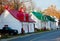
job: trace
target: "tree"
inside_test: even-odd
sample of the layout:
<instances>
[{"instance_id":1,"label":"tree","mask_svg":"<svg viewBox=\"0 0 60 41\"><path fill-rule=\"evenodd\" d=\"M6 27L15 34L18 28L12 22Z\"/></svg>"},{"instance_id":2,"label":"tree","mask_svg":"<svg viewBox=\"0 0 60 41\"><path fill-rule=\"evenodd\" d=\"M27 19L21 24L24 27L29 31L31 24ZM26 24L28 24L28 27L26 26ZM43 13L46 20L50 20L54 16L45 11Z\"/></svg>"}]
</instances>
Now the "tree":
<instances>
[{"instance_id":1,"label":"tree","mask_svg":"<svg viewBox=\"0 0 60 41\"><path fill-rule=\"evenodd\" d=\"M60 15L56 8L56 6L52 5L51 6L44 10L43 12L47 15L53 16L54 18L54 16L59 19L60 17Z\"/></svg>"},{"instance_id":2,"label":"tree","mask_svg":"<svg viewBox=\"0 0 60 41\"><path fill-rule=\"evenodd\" d=\"M7 0L0 0L0 15L4 10L4 5L8 4L7 3Z\"/></svg>"}]
</instances>

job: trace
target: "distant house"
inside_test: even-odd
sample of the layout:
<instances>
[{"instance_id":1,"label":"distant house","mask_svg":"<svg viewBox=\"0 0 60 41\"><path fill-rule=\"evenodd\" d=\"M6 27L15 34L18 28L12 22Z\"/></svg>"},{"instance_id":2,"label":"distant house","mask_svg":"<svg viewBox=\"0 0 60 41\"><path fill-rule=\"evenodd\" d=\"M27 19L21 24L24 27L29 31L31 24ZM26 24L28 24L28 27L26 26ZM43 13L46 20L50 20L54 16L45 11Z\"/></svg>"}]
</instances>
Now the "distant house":
<instances>
[{"instance_id":1,"label":"distant house","mask_svg":"<svg viewBox=\"0 0 60 41\"><path fill-rule=\"evenodd\" d=\"M1 30L4 25L7 25L13 29L19 30L18 31L18 33L21 33L21 29L23 28L25 32L26 33L30 32L34 32L34 25L35 21L30 18L29 14L21 12L19 12L15 10L8 10L6 9L0 16L0 28Z\"/></svg>"},{"instance_id":2,"label":"distant house","mask_svg":"<svg viewBox=\"0 0 60 41\"><path fill-rule=\"evenodd\" d=\"M56 29L56 22L52 17L45 15L43 15L43 14L39 12L34 12L34 11L30 14L33 15L31 17L34 21L35 19L36 24L35 22L35 28L41 29L42 28L47 27L45 28L50 30L51 29Z\"/></svg>"},{"instance_id":3,"label":"distant house","mask_svg":"<svg viewBox=\"0 0 60 41\"><path fill-rule=\"evenodd\" d=\"M46 18L48 19L47 25L48 25L49 28L50 26L50 29L56 29L57 25L56 27L56 22L55 18L50 17L52 16L47 16L46 14Z\"/></svg>"},{"instance_id":4,"label":"distant house","mask_svg":"<svg viewBox=\"0 0 60 41\"><path fill-rule=\"evenodd\" d=\"M46 20L44 15L41 13L32 11L34 12L30 13L33 15L31 17L34 21L35 19L36 24L35 22L35 28L41 29L42 28L46 27L46 21L48 20Z\"/></svg>"}]
</instances>

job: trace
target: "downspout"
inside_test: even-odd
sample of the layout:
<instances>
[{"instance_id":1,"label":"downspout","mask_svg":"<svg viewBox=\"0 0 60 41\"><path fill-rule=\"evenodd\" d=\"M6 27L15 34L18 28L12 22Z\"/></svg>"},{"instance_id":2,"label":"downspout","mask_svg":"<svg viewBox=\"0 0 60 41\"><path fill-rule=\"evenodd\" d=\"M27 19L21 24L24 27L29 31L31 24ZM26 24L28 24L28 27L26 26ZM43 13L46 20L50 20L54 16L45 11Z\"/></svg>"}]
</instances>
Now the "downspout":
<instances>
[{"instance_id":1,"label":"downspout","mask_svg":"<svg viewBox=\"0 0 60 41\"><path fill-rule=\"evenodd\" d=\"M28 34L29 32L29 23L27 21L28 25L27 24L28 27Z\"/></svg>"},{"instance_id":2,"label":"downspout","mask_svg":"<svg viewBox=\"0 0 60 41\"><path fill-rule=\"evenodd\" d=\"M50 22L50 29L51 27L51 20Z\"/></svg>"},{"instance_id":3,"label":"downspout","mask_svg":"<svg viewBox=\"0 0 60 41\"><path fill-rule=\"evenodd\" d=\"M23 21L22 23L22 29L23 27Z\"/></svg>"},{"instance_id":4,"label":"downspout","mask_svg":"<svg viewBox=\"0 0 60 41\"><path fill-rule=\"evenodd\" d=\"M29 32L29 26L30 16L29 14L28 20L27 24L28 22L28 34Z\"/></svg>"},{"instance_id":5,"label":"downspout","mask_svg":"<svg viewBox=\"0 0 60 41\"><path fill-rule=\"evenodd\" d=\"M33 23L34 33L35 31L35 22L31 22Z\"/></svg>"},{"instance_id":6,"label":"downspout","mask_svg":"<svg viewBox=\"0 0 60 41\"><path fill-rule=\"evenodd\" d=\"M41 30L42 28L42 21L40 21L41 25Z\"/></svg>"}]
</instances>

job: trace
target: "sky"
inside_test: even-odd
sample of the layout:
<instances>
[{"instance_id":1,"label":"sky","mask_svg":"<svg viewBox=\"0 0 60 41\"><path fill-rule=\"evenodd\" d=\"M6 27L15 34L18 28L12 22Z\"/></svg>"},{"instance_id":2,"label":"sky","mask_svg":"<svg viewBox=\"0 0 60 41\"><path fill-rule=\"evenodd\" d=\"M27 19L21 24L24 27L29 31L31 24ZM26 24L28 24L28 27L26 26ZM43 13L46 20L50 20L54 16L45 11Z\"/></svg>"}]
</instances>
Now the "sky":
<instances>
[{"instance_id":1,"label":"sky","mask_svg":"<svg viewBox=\"0 0 60 41\"><path fill-rule=\"evenodd\" d=\"M34 3L36 7L37 8L41 8L43 10L47 8L51 5L54 4L52 5L56 5L56 8L59 9L60 9L60 0L32 0Z\"/></svg>"},{"instance_id":2,"label":"sky","mask_svg":"<svg viewBox=\"0 0 60 41\"><path fill-rule=\"evenodd\" d=\"M60 9L60 0L32 0L32 1L34 4L36 8L41 8L41 10L43 10L47 8L53 4L54 5L56 5L56 7L59 11ZM27 0L19 0L22 1L29 1Z\"/></svg>"}]
</instances>

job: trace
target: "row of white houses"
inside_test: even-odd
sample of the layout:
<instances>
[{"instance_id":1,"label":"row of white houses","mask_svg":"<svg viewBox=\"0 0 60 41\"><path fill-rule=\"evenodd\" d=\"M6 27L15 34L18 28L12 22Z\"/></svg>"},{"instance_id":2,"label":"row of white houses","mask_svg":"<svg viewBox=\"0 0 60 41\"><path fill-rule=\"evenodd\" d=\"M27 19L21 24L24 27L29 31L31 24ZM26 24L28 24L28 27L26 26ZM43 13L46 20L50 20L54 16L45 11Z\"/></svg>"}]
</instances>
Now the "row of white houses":
<instances>
[{"instance_id":1,"label":"row of white houses","mask_svg":"<svg viewBox=\"0 0 60 41\"><path fill-rule=\"evenodd\" d=\"M34 28L37 28L40 29L45 27L49 29L53 28L53 29L56 29L56 22L52 22L52 21L43 21L39 19L36 16L38 16L38 14L35 16L33 13L31 13L32 15L31 17L29 14L21 12L15 10L8 10L7 9L0 15L0 29L2 29L4 27L4 25L7 25L13 29L15 29L18 30L18 33L21 33L21 30L23 28L25 32L25 33L28 33L28 32L34 32ZM40 17L40 16L39 17Z\"/></svg>"},{"instance_id":2,"label":"row of white houses","mask_svg":"<svg viewBox=\"0 0 60 41\"><path fill-rule=\"evenodd\" d=\"M41 19L38 18L42 17L43 14L38 12L33 12L29 14L33 15L31 17L35 22L35 28L41 29L42 28L46 27L46 29L50 29L49 30L58 28L57 24L56 26L57 21L54 19L51 18L53 17L47 16L47 18L48 20L45 19L44 21L43 18ZM41 16L38 15L41 14ZM50 18L50 19L49 20L49 18ZM52 19L52 20L51 21L51 19ZM46 20L46 21L45 22L45 20Z\"/></svg>"}]
</instances>

